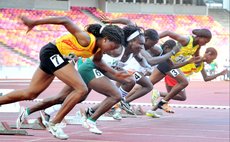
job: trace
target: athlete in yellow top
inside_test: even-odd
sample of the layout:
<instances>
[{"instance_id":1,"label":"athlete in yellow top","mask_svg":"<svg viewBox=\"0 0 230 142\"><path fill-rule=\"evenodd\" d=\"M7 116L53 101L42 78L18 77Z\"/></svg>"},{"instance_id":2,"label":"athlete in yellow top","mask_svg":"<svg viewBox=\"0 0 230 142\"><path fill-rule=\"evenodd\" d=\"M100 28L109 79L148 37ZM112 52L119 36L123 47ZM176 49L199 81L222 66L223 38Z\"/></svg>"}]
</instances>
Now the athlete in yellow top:
<instances>
[{"instance_id":1,"label":"athlete in yellow top","mask_svg":"<svg viewBox=\"0 0 230 142\"><path fill-rule=\"evenodd\" d=\"M180 69L184 74L187 77L195 73L201 72L204 81L210 81L221 75L225 75L227 72L227 70L224 70L214 75L208 76L204 68L204 62L208 64L209 64L214 60L215 60L217 56L217 52L215 48L210 47L206 49L205 53L201 59L201 62L197 63L191 63L181 67ZM173 89L172 88L178 84L177 80L172 77L168 75L166 75L165 78L165 83L167 91L168 92L169 92ZM157 99L160 97L164 97L168 94L164 92L160 92L156 90L154 90L152 96L152 104L153 106L157 105ZM186 94L185 89L183 89L179 91L179 93L172 98L174 100L185 101L187 97L186 98ZM146 113L147 116L156 117L160 117L157 113L151 110L148 110Z\"/></svg>"},{"instance_id":2,"label":"athlete in yellow top","mask_svg":"<svg viewBox=\"0 0 230 142\"><path fill-rule=\"evenodd\" d=\"M0 97L0 105L11 103L24 100L30 100L34 99L49 86L55 77L56 77L74 89L67 97L63 103L62 107L50 124L49 129L52 134L56 137L60 139L68 139L68 135L65 134L59 124L63 119L79 101L79 97L85 96L89 90L79 74L75 69L73 65L68 62L69 61L68 57L72 57L76 56L88 58L94 55L93 60L96 66L105 71L109 72L119 78L125 79L128 75L127 73L121 72L116 71L107 65L101 60L103 53L120 47L123 42L124 38L124 34L122 29L117 26L113 25L109 25L104 27L98 24L91 24L87 26L86 31L82 30L74 23L69 18L65 17L54 17L35 20L30 19L25 16L19 16L24 25L28 27L28 32L36 26L45 24L49 24L62 25L69 31L69 34L60 37L54 41L44 46L40 51L40 65L34 74L29 86L26 89L14 91L6 95Z\"/></svg>"},{"instance_id":3,"label":"athlete in yellow top","mask_svg":"<svg viewBox=\"0 0 230 142\"><path fill-rule=\"evenodd\" d=\"M178 52L173 56L171 56L171 60L175 63L182 63L186 61L188 59L193 55L197 52L196 51L201 47L198 45L193 45L194 40L192 36L189 36L188 38L189 40L186 46L182 46L179 52Z\"/></svg>"},{"instance_id":4,"label":"athlete in yellow top","mask_svg":"<svg viewBox=\"0 0 230 142\"><path fill-rule=\"evenodd\" d=\"M165 77L166 74L172 77L177 80L178 84L172 88L170 92L168 92L166 96L157 104L153 107L152 112L152 113L156 112L154 111L159 108L164 110L167 112L171 112L173 113L172 109L167 105L168 101L174 97L181 90L185 88L188 84L188 82L184 74L181 70L176 68L181 67L191 62L190 58L194 56L194 57L198 58L199 56L199 51L201 47L202 46L203 46L211 40L212 36L211 32L207 29L196 29L191 32L195 35L185 37L170 31L165 31L160 34L160 38L162 38L168 36L173 39L179 42L177 43L182 45L182 46L179 52L174 55L176 56L172 56L170 60L160 63L150 76L150 79L153 85L160 81L161 79Z\"/></svg>"},{"instance_id":5,"label":"athlete in yellow top","mask_svg":"<svg viewBox=\"0 0 230 142\"><path fill-rule=\"evenodd\" d=\"M55 40L56 45L60 53L64 56L69 56L69 54L72 54L78 57L82 57L87 58L91 57L95 52L99 51L99 49L96 51L94 51L96 38L95 37L93 34L89 33L89 35L90 41L88 45L83 47L76 39L76 37L70 33L65 35L64 35L60 37Z\"/></svg>"},{"instance_id":6,"label":"athlete in yellow top","mask_svg":"<svg viewBox=\"0 0 230 142\"><path fill-rule=\"evenodd\" d=\"M224 75L227 73L227 70L224 70L219 73L212 75L208 76L206 72L204 66L205 68L204 63L210 64L213 60L215 60L217 56L217 52L215 48L210 47L206 49L205 53L202 58L202 62L198 63L194 63L188 64L180 68L181 70L185 75L187 77L191 76L194 73L202 72L201 73L204 81L210 81L214 79L219 76ZM173 78L168 75L166 75L165 80L166 88L168 92L172 89L172 87L176 85L177 83L177 81ZM177 95L172 98L174 100L185 101L187 97L186 98L186 94L185 89L182 89ZM164 97L166 94L162 92L161 91L159 95L162 97Z\"/></svg>"}]
</instances>

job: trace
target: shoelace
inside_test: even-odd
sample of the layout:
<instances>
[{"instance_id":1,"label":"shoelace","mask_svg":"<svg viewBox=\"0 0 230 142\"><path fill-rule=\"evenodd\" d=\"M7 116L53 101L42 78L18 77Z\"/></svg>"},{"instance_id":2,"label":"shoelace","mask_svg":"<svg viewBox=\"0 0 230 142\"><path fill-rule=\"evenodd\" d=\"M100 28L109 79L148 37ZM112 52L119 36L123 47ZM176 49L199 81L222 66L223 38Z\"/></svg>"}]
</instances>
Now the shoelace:
<instances>
[{"instance_id":1,"label":"shoelace","mask_svg":"<svg viewBox=\"0 0 230 142\"><path fill-rule=\"evenodd\" d=\"M130 109L130 104L124 101L121 103L128 109Z\"/></svg>"}]
</instances>

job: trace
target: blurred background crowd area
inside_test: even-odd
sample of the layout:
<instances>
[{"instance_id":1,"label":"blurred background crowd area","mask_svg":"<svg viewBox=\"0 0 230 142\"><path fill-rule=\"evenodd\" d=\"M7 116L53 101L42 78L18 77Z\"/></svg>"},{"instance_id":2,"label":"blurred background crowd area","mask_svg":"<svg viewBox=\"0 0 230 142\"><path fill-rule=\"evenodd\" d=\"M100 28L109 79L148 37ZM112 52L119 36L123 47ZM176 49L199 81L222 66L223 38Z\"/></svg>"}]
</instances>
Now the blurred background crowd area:
<instances>
[{"instance_id":1,"label":"blurred background crowd area","mask_svg":"<svg viewBox=\"0 0 230 142\"><path fill-rule=\"evenodd\" d=\"M145 29L152 28L158 31L158 33L162 32L166 30L172 31L182 35L190 35L193 29L202 28L209 28L213 35L212 39L201 51L201 56L207 47L214 47L218 52L218 57L215 61L215 73L226 68L229 70L229 53L230 49L229 42L229 0L76 0L6 0L0 0L0 66L0 79L21 78L31 78L32 74L38 65L39 63L38 55L42 46L63 34L66 30L64 27L55 25L44 25L36 27L26 35L26 29L20 22L18 18L19 15L26 15L31 18L37 19L52 16L67 16L73 20L83 29L86 25L100 22L99 17L100 15L104 15L110 18L126 17ZM191 79L196 80L202 79L200 75L192 75ZM225 80L229 79L229 73L224 77L217 79L218 80ZM210 67L206 65L206 69L211 75ZM159 40L159 44L163 43L167 38Z\"/></svg>"}]
</instances>

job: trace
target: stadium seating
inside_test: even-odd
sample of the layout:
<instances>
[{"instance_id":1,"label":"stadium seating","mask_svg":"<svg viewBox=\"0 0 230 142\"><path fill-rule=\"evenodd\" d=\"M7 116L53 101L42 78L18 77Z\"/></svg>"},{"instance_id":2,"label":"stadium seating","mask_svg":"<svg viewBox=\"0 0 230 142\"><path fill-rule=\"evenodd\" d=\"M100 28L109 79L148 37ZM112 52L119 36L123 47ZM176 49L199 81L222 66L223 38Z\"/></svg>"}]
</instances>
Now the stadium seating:
<instances>
[{"instance_id":1,"label":"stadium seating","mask_svg":"<svg viewBox=\"0 0 230 142\"><path fill-rule=\"evenodd\" d=\"M36 63L31 61L24 57L20 56L17 54L11 51L6 49L0 45L0 66L4 66L8 67L13 66L22 66L20 67L35 66L36 64Z\"/></svg>"},{"instance_id":2,"label":"stadium seating","mask_svg":"<svg viewBox=\"0 0 230 142\"><path fill-rule=\"evenodd\" d=\"M190 34L193 29L202 28L207 28L211 30L214 36L214 37L209 45L214 47L225 46L229 47L228 38L229 40L229 33L217 22L213 18L209 16L201 16L179 15L167 15L145 14L111 13L105 13L93 7L71 7L70 11L41 10L14 9L12 8L7 9L5 8L0 9L0 42L8 46L21 55L25 55L30 57L31 59L38 60L38 54L41 47L47 43L53 40L65 32L67 30L62 26L44 25L36 27L30 32L26 35L26 29L24 25L19 21L18 16L22 14L23 15L28 15L28 17L37 19L46 17L51 16L67 16L76 22L82 29L87 25L95 22L95 20L90 16L84 13L83 11L88 11L97 17L103 14L109 17L109 18L126 17L130 19L138 25L144 27L145 29L149 28L153 28L160 32L167 30L173 31L182 35L186 35ZM3 61L2 64L8 65L10 61ZM12 65L12 63L9 64Z\"/></svg>"}]
</instances>

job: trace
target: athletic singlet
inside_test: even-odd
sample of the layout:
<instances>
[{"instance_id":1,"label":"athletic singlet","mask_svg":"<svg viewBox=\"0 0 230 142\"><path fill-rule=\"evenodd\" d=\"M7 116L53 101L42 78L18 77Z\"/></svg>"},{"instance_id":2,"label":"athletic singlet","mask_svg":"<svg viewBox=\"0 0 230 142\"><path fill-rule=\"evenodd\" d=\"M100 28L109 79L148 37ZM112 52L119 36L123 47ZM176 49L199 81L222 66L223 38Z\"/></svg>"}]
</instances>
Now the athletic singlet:
<instances>
[{"instance_id":1,"label":"athletic singlet","mask_svg":"<svg viewBox=\"0 0 230 142\"><path fill-rule=\"evenodd\" d=\"M133 56L133 54L130 55L128 60L124 63L120 61L125 51L125 49L123 46L122 53L117 57L113 57L107 54L104 54L102 58L106 63L112 67L123 67L127 65L126 62L128 62Z\"/></svg>"},{"instance_id":2,"label":"athletic singlet","mask_svg":"<svg viewBox=\"0 0 230 142\"><path fill-rule=\"evenodd\" d=\"M194 73L200 72L204 67L204 63L202 62L201 64L197 66L197 65L193 63L189 64L186 65L180 68L181 70L185 75L185 76L189 76L193 74Z\"/></svg>"},{"instance_id":3,"label":"athletic singlet","mask_svg":"<svg viewBox=\"0 0 230 142\"><path fill-rule=\"evenodd\" d=\"M192 56L196 52L199 47L199 45L193 46L193 37L191 36L189 36L189 42L186 46L182 46L179 52L177 52L175 56L171 56L172 61L175 63L180 63L184 62Z\"/></svg>"},{"instance_id":4,"label":"athletic singlet","mask_svg":"<svg viewBox=\"0 0 230 142\"><path fill-rule=\"evenodd\" d=\"M88 46L84 47L78 43L77 39L71 34L69 33L57 38L55 42L58 49L60 53L64 56L70 56L68 55L73 54L78 57L88 58L95 54L93 52L93 51L95 47L96 39L94 35L90 33L89 32L90 40L90 44ZM98 49L97 52L99 51Z\"/></svg>"}]
</instances>

